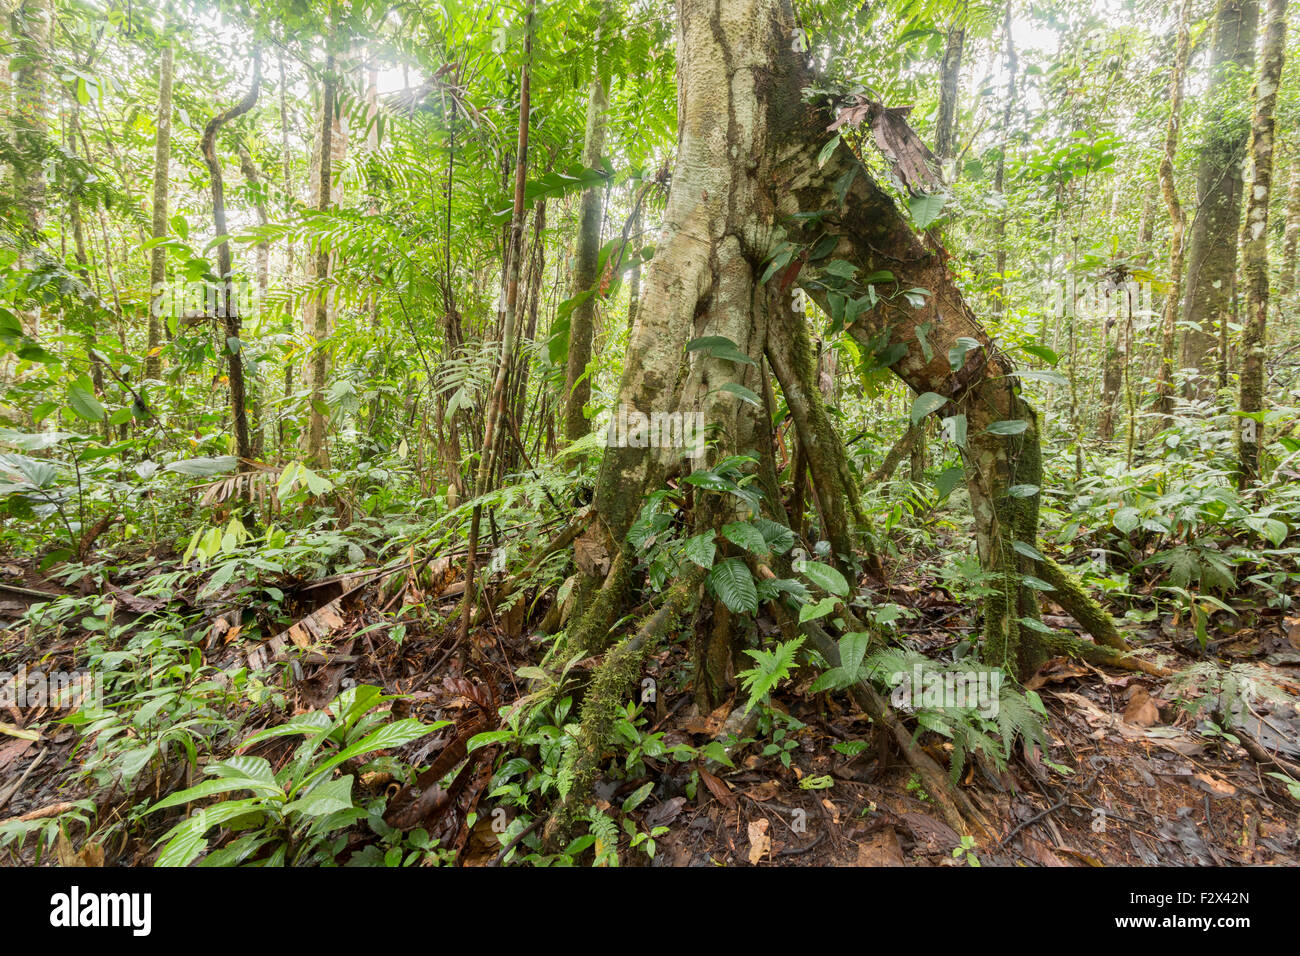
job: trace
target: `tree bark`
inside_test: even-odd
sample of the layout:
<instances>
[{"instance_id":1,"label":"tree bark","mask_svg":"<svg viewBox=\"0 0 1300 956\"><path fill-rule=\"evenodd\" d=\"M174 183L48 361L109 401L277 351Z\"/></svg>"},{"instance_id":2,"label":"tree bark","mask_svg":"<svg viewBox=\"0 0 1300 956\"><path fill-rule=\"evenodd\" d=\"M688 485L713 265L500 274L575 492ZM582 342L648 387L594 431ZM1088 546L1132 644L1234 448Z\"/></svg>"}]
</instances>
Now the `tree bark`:
<instances>
[{"instance_id":1,"label":"tree bark","mask_svg":"<svg viewBox=\"0 0 1300 956\"><path fill-rule=\"evenodd\" d=\"M1170 114L1166 126L1165 144L1158 171L1160 187L1171 222L1169 288L1162 310L1160 365L1157 375L1156 411L1166 420L1171 413L1173 405L1176 334L1180 304L1180 289L1184 267L1186 216L1178 195L1174 172L1174 166L1181 128L1181 116L1184 94L1184 82L1189 53L1191 0L1182 1L1170 86Z\"/></svg>"},{"instance_id":2,"label":"tree bark","mask_svg":"<svg viewBox=\"0 0 1300 956\"><path fill-rule=\"evenodd\" d=\"M1254 66L1258 0L1219 0L1215 15L1208 96L1207 141L1200 153L1197 175L1197 211L1192 223L1187 252L1187 283L1182 311L1189 328L1183 340L1181 366L1198 370L1200 375L1187 394L1207 398L1212 388L1218 353L1216 330L1231 318L1233 281L1236 274L1242 190L1241 166L1251 129L1245 120L1236 119L1246 80Z\"/></svg>"},{"instance_id":3,"label":"tree bark","mask_svg":"<svg viewBox=\"0 0 1300 956\"><path fill-rule=\"evenodd\" d=\"M566 368L565 437L570 443L589 433L590 425L584 409L590 399L591 389L588 368L591 357L598 294L594 291L601 279L597 272L601 240L604 186L597 183L586 189L581 196L581 221L575 256L572 295L587 294L575 307L570 316L569 345ZM585 139L582 160L585 167L594 168L600 164L604 143L609 105L600 47L603 29L610 19L610 7L606 3L602 8L600 23L596 36L597 53L587 109Z\"/></svg>"},{"instance_id":4,"label":"tree bark","mask_svg":"<svg viewBox=\"0 0 1300 956\"><path fill-rule=\"evenodd\" d=\"M960 82L965 34L965 2L948 30L940 74L940 99L936 121L936 155L940 162L945 180L950 182L956 178L956 172L948 168L957 153L957 117L960 89Z\"/></svg>"},{"instance_id":5,"label":"tree bark","mask_svg":"<svg viewBox=\"0 0 1300 956\"><path fill-rule=\"evenodd\" d=\"M485 418L485 424L475 487L475 499L481 499L489 489L497 447L497 433L505 414L506 386L514 353L518 315L518 293L523 254L522 241L525 214L524 197L528 161L533 19L534 11L533 0L529 0L526 13L523 58L520 75L520 101L517 140L513 208L507 252L508 272L505 278L505 310L499 359ZM466 582L459 626L459 643L464 647L468 632L475 591L475 576L482 510L482 504L476 503L472 510L466 567Z\"/></svg>"},{"instance_id":6,"label":"tree bark","mask_svg":"<svg viewBox=\"0 0 1300 956\"><path fill-rule=\"evenodd\" d=\"M222 238L218 246L218 277L221 284L220 302L225 334L223 343L227 357L231 407L238 456L243 459L252 459L246 410L241 323L237 302L232 294L232 261L228 238ZM218 236L228 236L221 166L216 154L216 136L224 125L251 110L257 100L261 81L260 51L255 51L253 80L249 91L239 103L214 117L206 126L200 143L201 151L210 174L213 205L214 228Z\"/></svg>"},{"instance_id":7,"label":"tree bark","mask_svg":"<svg viewBox=\"0 0 1300 956\"><path fill-rule=\"evenodd\" d=\"M308 441L308 455L320 466L328 465L328 452L325 441L326 423L324 392L327 370L327 357L325 343L329 333L329 298L326 288L328 282L330 261L329 252L322 245L316 255L315 270L316 287L314 301L312 335L314 339L310 367L311 389L311 413ZM330 209L332 198L332 168L334 115L337 84L335 55L331 50L326 57L322 88L323 105L320 129L320 147L317 189L317 210L323 213Z\"/></svg>"},{"instance_id":8,"label":"tree bark","mask_svg":"<svg viewBox=\"0 0 1300 956\"><path fill-rule=\"evenodd\" d=\"M1241 338L1242 363L1240 377L1238 409L1242 416L1238 432L1238 482L1243 489L1260 479L1262 425L1252 417L1263 410L1264 372L1267 316L1269 301L1268 239L1267 230L1273 166L1275 109L1285 53L1287 0L1268 0L1262 59L1252 93L1253 113L1249 149L1248 174L1244 180L1248 188L1247 211L1241 234L1243 269L1246 291L1246 319Z\"/></svg>"},{"instance_id":9,"label":"tree bark","mask_svg":"<svg viewBox=\"0 0 1300 956\"><path fill-rule=\"evenodd\" d=\"M168 229L168 202L173 73L174 55L170 38L164 35L159 72L159 99L157 113L153 181L152 239L160 241L166 237ZM151 297L149 314L145 378L157 380L161 377L162 318L161 314L166 276L166 249L160 244L150 250L150 283Z\"/></svg>"}]
</instances>

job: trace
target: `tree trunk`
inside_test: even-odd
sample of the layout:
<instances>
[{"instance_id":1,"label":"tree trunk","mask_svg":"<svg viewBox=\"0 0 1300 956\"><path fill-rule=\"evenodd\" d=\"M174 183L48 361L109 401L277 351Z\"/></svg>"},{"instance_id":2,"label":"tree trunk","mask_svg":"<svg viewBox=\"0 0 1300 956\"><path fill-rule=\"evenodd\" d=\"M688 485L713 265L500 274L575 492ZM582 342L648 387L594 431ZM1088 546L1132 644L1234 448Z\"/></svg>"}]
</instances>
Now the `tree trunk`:
<instances>
[{"instance_id":1,"label":"tree trunk","mask_svg":"<svg viewBox=\"0 0 1300 956\"><path fill-rule=\"evenodd\" d=\"M1293 144L1291 148L1291 163L1289 191L1286 208L1286 217L1280 273L1278 283L1278 292L1280 296L1289 296L1296 288L1297 258L1297 251L1300 246L1300 144Z\"/></svg>"},{"instance_id":2,"label":"tree trunk","mask_svg":"<svg viewBox=\"0 0 1300 956\"><path fill-rule=\"evenodd\" d=\"M1189 52L1189 29L1191 0L1183 0L1180 17L1170 85L1170 114L1166 126L1165 144L1158 171L1160 187L1171 222L1169 288L1162 311L1160 365L1157 377L1156 411L1165 419L1172 413L1176 335L1185 252L1184 243L1186 216L1178 196L1174 167L1180 132L1185 76Z\"/></svg>"},{"instance_id":3,"label":"tree trunk","mask_svg":"<svg viewBox=\"0 0 1300 956\"><path fill-rule=\"evenodd\" d=\"M264 183L258 172L256 164L247 149L241 145L239 149L239 156L241 171L254 198L254 203L259 225L264 227L268 224L269 218L264 192ZM265 441L264 433L263 396L264 388L260 374L255 374L251 384L253 412L253 422L251 428L251 448L254 459L262 459ZM255 246L257 261L257 305L259 310L264 308L269 285L269 261L270 249L267 242L259 241Z\"/></svg>"},{"instance_id":4,"label":"tree trunk","mask_svg":"<svg viewBox=\"0 0 1300 956\"><path fill-rule=\"evenodd\" d=\"M581 221L575 256L572 296L586 295L571 312L566 377L565 438L571 442L589 433L591 427L584 411L592 393L587 369L591 356L598 293L594 291L601 279L597 272L601 240L604 186L598 183L586 189L581 195ZM585 167L594 168L600 164L607 124L608 102L602 59L597 53L587 110L585 139L582 160ZM600 25L597 30L596 44L599 51L603 29L609 20L610 9L607 3L602 9Z\"/></svg>"},{"instance_id":5,"label":"tree trunk","mask_svg":"<svg viewBox=\"0 0 1300 956\"><path fill-rule=\"evenodd\" d=\"M1258 7L1258 0L1219 0L1215 16L1208 96L1207 141L1200 153L1197 174L1197 212L1193 219L1187 254L1187 284L1182 312L1189 327L1183 341L1181 366L1199 370L1200 376L1188 393L1206 399L1212 389L1218 351L1216 330L1231 319L1233 282L1237 266L1237 247L1241 208L1241 167L1250 130L1246 122L1236 120L1248 77L1253 68Z\"/></svg>"},{"instance_id":6,"label":"tree trunk","mask_svg":"<svg viewBox=\"0 0 1300 956\"><path fill-rule=\"evenodd\" d=\"M960 89L960 82L965 34L965 4L948 30L940 76L940 99L936 121L936 155L940 162L945 180L950 182L956 179L956 171L948 169L957 154L957 117Z\"/></svg>"},{"instance_id":7,"label":"tree trunk","mask_svg":"<svg viewBox=\"0 0 1300 956\"><path fill-rule=\"evenodd\" d=\"M1018 60L1014 43L1011 2L1008 0L1005 10L1004 23L1006 62L1009 77L1007 95L1001 124L1000 143L994 179L994 190L1000 198L1004 198L1006 154L1010 144L1010 135L1017 89ZM996 219L994 225L994 238L996 285L993 304L996 313L1000 314L1006 309L1006 268L1007 260L1006 239L1007 215L1003 214Z\"/></svg>"},{"instance_id":8,"label":"tree trunk","mask_svg":"<svg viewBox=\"0 0 1300 956\"><path fill-rule=\"evenodd\" d=\"M1249 187L1246 217L1241 234L1243 269L1246 288L1246 318L1241 341L1242 359L1238 408L1243 417L1239 423L1238 442L1238 481L1243 490L1260 478L1262 424L1252 417L1263 410L1266 323L1269 300L1268 244L1267 225L1272 186L1275 110L1285 51L1287 0L1268 0L1262 59L1252 93L1253 113L1246 183Z\"/></svg>"},{"instance_id":9,"label":"tree trunk","mask_svg":"<svg viewBox=\"0 0 1300 956\"><path fill-rule=\"evenodd\" d=\"M221 289L218 299L225 332L223 345L227 356L229 385L233 422L238 456L243 459L252 459L245 398L241 318L236 300L232 293L233 282L231 252L228 238L223 238L218 246L218 273ZM260 88L261 76L260 51L255 51L253 80L248 94L236 105L214 117L206 126L201 141L201 151L210 174L213 205L214 227L217 235L224 237L228 234L221 166L216 154L216 137L222 126L248 112L256 102Z\"/></svg>"},{"instance_id":10,"label":"tree trunk","mask_svg":"<svg viewBox=\"0 0 1300 956\"><path fill-rule=\"evenodd\" d=\"M39 231L44 218L45 194L46 185L43 170L45 147L49 74L48 63L51 24L49 0L22 0L13 11L12 23L17 49L11 61L14 97L11 122L23 161L14 164L15 192L20 197L28 228L33 232Z\"/></svg>"},{"instance_id":11,"label":"tree trunk","mask_svg":"<svg viewBox=\"0 0 1300 956\"><path fill-rule=\"evenodd\" d=\"M168 229L168 199L174 52L170 39L164 36L159 75L159 99L157 113L153 181L152 239L157 240L165 239ZM166 249L160 244L150 250L150 281L151 297L149 315L145 378L155 380L161 378L162 314L163 295L166 277Z\"/></svg>"},{"instance_id":12,"label":"tree trunk","mask_svg":"<svg viewBox=\"0 0 1300 956\"><path fill-rule=\"evenodd\" d=\"M946 266L946 252L916 230L845 140L818 162L835 116L803 100L802 90L817 83L793 45L794 17L788 0L678 0L678 154L660 241L646 271L644 300L631 335L617 403L639 411L699 411L712 439L706 465L734 455L752 457L764 513L785 523L785 508L769 487L775 472L772 437L761 410L740 395L766 393L762 357L768 357L793 417L823 511L842 496L851 511L853 484L842 447L823 413L809 349L792 314L791 291L796 282L831 315L843 315L851 271L876 283L880 293L847 329L869 353L893 343L907 350L891 367L914 391L939 394L967 426L963 446L982 562L996 577L998 592L985 606L985 658L1023 676L1052 649L1076 646L1058 635L1049 644L1019 622L1038 615L1036 592L1022 578L1040 570L1035 550L1041 474L1035 413L1021 400L1012 364L980 327ZM556 659L603 652L611 645L611 626L627 609L636 557L626 539L647 493L684 468L680 448L637 446L629 442L607 447L597 480L594 519L574 548L581 573L580 604ZM580 736L585 746L565 758L573 784L556 819L581 813L612 712L639 678L639 662L670 625L663 613L684 614L701 602L696 629L710 625L694 649L697 698L716 702L724 696L727 659L753 620L701 595L692 578L683 577L641 629L606 656L583 703ZM690 533L711 534L750 511L731 495L694 494ZM894 115L868 103L868 109L912 150L920 141ZM1082 590L1062 574L1055 598L1077 608ZM786 266L771 261L782 250L775 225L785 224ZM1103 632L1104 611L1078 608ZM717 352L700 344L726 339L731 344ZM903 292L928 289L921 302ZM965 356L954 373L949 354ZM768 569L749 560L756 578Z\"/></svg>"},{"instance_id":13,"label":"tree trunk","mask_svg":"<svg viewBox=\"0 0 1300 956\"><path fill-rule=\"evenodd\" d=\"M514 354L518 315L518 297L523 254L524 199L528 161L533 19L534 11L533 0L529 0L526 14L523 55L520 77L520 99L515 169L513 210L506 253L505 306L501 346L493 387L485 414L485 423L474 492L476 499L481 499L489 490L498 443L498 431L505 416L506 387ZM459 624L459 644L464 649L475 595L475 576L482 510L481 504L476 503L472 510L465 578L466 582Z\"/></svg>"},{"instance_id":14,"label":"tree trunk","mask_svg":"<svg viewBox=\"0 0 1300 956\"><path fill-rule=\"evenodd\" d=\"M326 340L329 333L329 298L326 288L328 281L330 260L329 253L322 245L316 256L315 270L316 288L314 298L313 325L311 332L314 339L310 367L311 391L311 413L308 441L308 455L320 466L328 465L328 452L325 441L326 423L324 392L327 370ZM323 81L323 104L320 128L320 146L317 188L317 210L323 213L330 209L332 197L332 168L334 119L337 79L335 75L336 59L333 52L328 52L326 59Z\"/></svg>"}]
</instances>

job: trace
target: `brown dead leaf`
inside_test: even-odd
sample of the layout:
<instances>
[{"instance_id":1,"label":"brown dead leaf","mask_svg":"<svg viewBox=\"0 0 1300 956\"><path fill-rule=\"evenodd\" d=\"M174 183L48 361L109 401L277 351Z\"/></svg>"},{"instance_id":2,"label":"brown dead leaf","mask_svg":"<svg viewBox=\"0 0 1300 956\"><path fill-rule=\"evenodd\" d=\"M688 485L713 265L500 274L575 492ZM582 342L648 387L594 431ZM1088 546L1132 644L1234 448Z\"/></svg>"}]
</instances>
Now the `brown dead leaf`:
<instances>
[{"instance_id":1,"label":"brown dead leaf","mask_svg":"<svg viewBox=\"0 0 1300 956\"><path fill-rule=\"evenodd\" d=\"M700 716L691 717L682 723L682 729L689 733L716 737L722 729L731 710L731 702L728 701L717 708L706 717Z\"/></svg>"},{"instance_id":2,"label":"brown dead leaf","mask_svg":"<svg viewBox=\"0 0 1300 956\"><path fill-rule=\"evenodd\" d=\"M858 845L856 865L860 867L886 867L903 865L904 859L896 830L891 826L887 826L876 832L870 834L866 840Z\"/></svg>"},{"instance_id":3,"label":"brown dead leaf","mask_svg":"<svg viewBox=\"0 0 1300 956\"><path fill-rule=\"evenodd\" d=\"M1020 840L1025 853L1041 866L1048 867L1065 867L1069 865L1058 856L1044 843L1025 833Z\"/></svg>"},{"instance_id":4,"label":"brown dead leaf","mask_svg":"<svg viewBox=\"0 0 1300 956\"><path fill-rule=\"evenodd\" d=\"M1300 618L1286 618L1283 623L1287 629L1287 638L1292 647L1300 652Z\"/></svg>"},{"instance_id":5,"label":"brown dead leaf","mask_svg":"<svg viewBox=\"0 0 1300 956\"><path fill-rule=\"evenodd\" d=\"M1224 798L1234 796L1237 791L1235 787L1226 781L1207 772L1194 774L1193 779L1205 790L1211 795L1217 798Z\"/></svg>"},{"instance_id":6,"label":"brown dead leaf","mask_svg":"<svg viewBox=\"0 0 1300 956\"><path fill-rule=\"evenodd\" d=\"M766 817L749 823L747 829L750 846L748 854L748 860L751 865L757 865L771 850L771 841L768 831L770 825Z\"/></svg>"},{"instance_id":7,"label":"brown dead leaf","mask_svg":"<svg viewBox=\"0 0 1300 956\"><path fill-rule=\"evenodd\" d=\"M775 779L770 779L759 785L751 788L745 792L745 795L758 802L764 802L773 798L780 792L781 788L780 781Z\"/></svg>"},{"instance_id":8,"label":"brown dead leaf","mask_svg":"<svg viewBox=\"0 0 1300 956\"><path fill-rule=\"evenodd\" d=\"M104 867L104 851L102 846L96 843L87 843L78 851L74 850L66 835L60 831L57 842L56 849L59 865L67 867Z\"/></svg>"},{"instance_id":9,"label":"brown dead leaf","mask_svg":"<svg viewBox=\"0 0 1300 956\"><path fill-rule=\"evenodd\" d=\"M1086 667L1066 657L1058 657L1047 660L1025 684L1025 690L1036 690L1047 684L1062 682L1072 678L1088 676L1089 671Z\"/></svg>"},{"instance_id":10,"label":"brown dead leaf","mask_svg":"<svg viewBox=\"0 0 1300 956\"><path fill-rule=\"evenodd\" d=\"M574 558L577 565L585 574L593 576L603 576L608 572L610 565L610 557L607 549L592 529L588 529L585 533L574 541Z\"/></svg>"},{"instance_id":11,"label":"brown dead leaf","mask_svg":"<svg viewBox=\"0 0 1300 956\"><path fill-rule=\"evenodd\" d=\"M1123 720L1136 726L1149 727L1159 723L1160 719L1159 709L1146 690L1140 687L1135 687L1126 707Z\"/></svg>"},{"instance_id":12,"label":"brown dead leaf","mask_svg":"<svg viewBox=\"0 0 1300 956\"><path fill-rule=\"evenodd\" d=\"M706 786L713 796L728 809L735 809L737 805L736 799L724 781L700 767L699 773Z\"/></svg>"},{"instance_id":13,"label":"brown dead leaf","mask_svg":"<svg viewBox=\"0 0 1300 956\"><path fill-rule=\"evenodd\" d=\"M0 749L0 769L2 769L14 760L21 756L34 745L35 740L31 739L17 739Z\"/></svg>"}]
</instances>

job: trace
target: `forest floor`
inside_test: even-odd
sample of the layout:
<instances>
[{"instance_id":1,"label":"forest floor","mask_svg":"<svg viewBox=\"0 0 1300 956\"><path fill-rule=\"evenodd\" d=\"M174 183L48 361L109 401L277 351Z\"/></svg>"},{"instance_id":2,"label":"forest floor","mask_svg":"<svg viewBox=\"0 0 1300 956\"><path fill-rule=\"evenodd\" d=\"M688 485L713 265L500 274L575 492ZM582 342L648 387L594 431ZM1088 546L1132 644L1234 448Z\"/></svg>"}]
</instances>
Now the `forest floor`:
<instances>
[{"instance_id":1,"label":"forest floor","mask_svg":"<svg viewBox=\"0 0 1300 956\"><path fill-rule=\"evenodd\" d=\"M1233 739L1214 735L1177 705L1198 688L1143 674L1107 671L1063 658L1048 662L1030 682L1049 710L1050 755L1018 751L1002 772L983 759L969 762L959 784L993 824L1002 841L966 851L895 751L874 746L851 758L831 748L838 742L871 738L871 721L840 696L806 693L816 674L800 675L772 699L772 707L799 720L787 767L758 743L736 753L735 768L644 758L645 775L598 784L597 807L612 805L654 778L654 794L633 812L645 828L665 826L654 857L625 852L623 862L647 865L1039 865L1043 866L1300 864L1300 806ZM379 574L363 572L315 582L281 582L299 622L267 643L241 638L245 610L214 599L191 636L207 664L222 669L296 657L285 673L293 713L325 707L349 680L408 695L402 715L457 721L455 726L401 748L397 755L416 768L454 750L449 770L462 761L464 742L496 717L482 702L509 703L524 693L515 671L540 659L542 649L515 612L471 633L469 648L455 648L455 626L411 626L400 644L380 625L398 600L448 612L461 588L447 563L433 563L420 591L408 584L390 596ZM11 709L0 717L0 819L49 815L76 799L92 799L102 820L196 780L179 759L137 782L133 793L87 792L77 731L58 720L67 711ZM1207 651L1222 665L1255 675L1284 696L1249 701L1233 719L1266 749L1294 763L1300 756L1300 620L1266 612L1257 627L1212 641ZM496 862L502 849L485 804L496 746L475 751L440 805L419 821L458 853L463 866ZM72 628L41 640L39 649L13 622L38 596L22 591L70 592L12 559L0 568L0 660L6 668L74 669L88 632ZM679 638L651 658L648 673L662 689L645 732L664 731L664 743L703 745L720 734L738 700L701 715L686 684L687 643ZM955 646L974 632L974 614L928 580L892 581L888 598L918 612L903 630L904 643L932 658L951 658ZM1171 669L1186 669L1204 657L1189 630L1167 619L1157 628L1131 635ZM148 865L163 824L103 848L106 865ZM115 599L117 615L147 614L159 605L133 596L131 580L95 589ZM257 750L275 765L287 759L294 745L280 738ZM927 731L920 740L942 766L948 766L947 741ZM399 798L410 795L393 780L373 776L361 785ZM281 711L253 714L240 737L286 718ZM700 770L696 792L688 798L692 770ZM1065 627L1047 605L1047 622Z\"/></svg>"}]
</instances>

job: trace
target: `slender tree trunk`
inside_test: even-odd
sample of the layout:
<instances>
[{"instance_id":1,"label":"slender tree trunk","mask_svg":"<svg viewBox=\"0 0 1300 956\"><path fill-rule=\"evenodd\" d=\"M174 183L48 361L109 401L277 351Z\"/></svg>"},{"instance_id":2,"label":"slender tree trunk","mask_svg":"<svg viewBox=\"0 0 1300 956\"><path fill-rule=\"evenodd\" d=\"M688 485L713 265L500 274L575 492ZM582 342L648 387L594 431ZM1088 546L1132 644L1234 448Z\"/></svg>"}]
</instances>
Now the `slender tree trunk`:
<instances>
[{"instance_id":1,"label":"slender tree trunk","mask_svg":"<svg viewBox=\"0 0 1300 956\"><path fill-rule=\"evenodd\" d=\"M155 240L164 240L168 231L168 203L173 71L174 54L171 40L164 32L159 75L159 99L157 113L153 181L153 205L151 237ZM160 244L150 250L150 283L151 297L149 314L145 378L157 380L161 377L162 307L166 276L166 249Z\"/></svg>"},{"instance_id":2,"label":"slender tree trunk","mask_svg":"<svg viewBox=\"0 0 1300 956\"><path fill-rule=\"evenodd\" d=\"M281 132L283 205L286 211L292 207L294 201L289 144L287 89L283 52L277 52L279 79L279 105ZM286 288L292 289L295 282L296 252L294 243L291 237L287 239L285 279ZM283 395L286 402L294 390L294 364L291 358L286 358L283 377ZM285 457L285 418L282 410L277 417L277 443L281 457ZM291 334L294 330L291 311L286 330Z\"/></svg>"},{"instance_id":3,"label":"slender tree trunk","mask_svg":"<svg viewBox=\"0 0 1300 956\"><path fill-rule=\"evenodd\" d=\"M1012 3L1008 0L1005 10L1004 23L1006 62L1009 77L1006 103L1004 109L1001 126L1001 140L994 180L994 189L1000 198L1004 196L1006 153L1010 145L1011 126L1017 92L1018 59L1012 29ZM994 225L994 237L996 285L993 304L996 313L1001 314L1006 308L1006 274L1007 258L1006 239L1007 217L1004 213L996 219Z\"/></svg>"},{"instance_id":4,"label":"slender tree trunk","mask_svg":"<svg viewBox=\"0 0 1300 956\"><path fill-rule=\"evenodd\" d=\"M11 122L24 161L14 164L16 193L20 196L28 228L33 232L38 231L43 223L46 185L43 169L47 118L49 73L48 62L51 24L49 0L22 0L12 12L16 51L10 63L13 76L14 104Z\"/></svg>"},{"instance_id":5,"label":"slender tree trunk","mask_svg":"<svg viewBox=\"0 0 1300 956\"><path fill-rule=\"evenodd\" d=\"M1243 270L1246 287L1246 319L1241 342L1242 359L1238 408L1242 416L1256 416L1263 408L1266 326L1269 298L1268 242L1267 227L1272 185L1275 109L1282 73L1285 50L1287 0L1268 0L1262 59L1252 93L1253 112L1246 183L1249 188L1246 216L1241 235ZM1243 417L1238 425L1239 484L1244 488L1260 479L1262 424L1251 417Z\"/></svg>"},{"instance_id":6,"label":"slender tree trunk","mask_svg":"<svg viewBox=\"0 0 1300 956\"><path fill-rule=\"evenodd\" d=\"M1288 296L1296 289L1297 266L1297 251L1300 246L1300 144L1294 144L1291 149L1290 183L1286 209L1286 218L1281 263L1278 284L1278 292L1280 296Z\"/></svg>"},{"instance_id":7,"label":"slender tree trunk","mask_svg":"<svg viewBox=\"0 0 1300 956\"><path fill-rule=\"evenodd\" d=\"M528 0L525 24L523 59L520 75L520 100L514 184L514 202L507 249L508 272L505 278L505 311L498 364L487 409L475 487L475 499L481 499L489 490L497 448L498 430L505 415L506 386L515 349L525 210L525 189L528 163L534 0ZM482 504L476 502L472 510L465 578L466 582L459 624L459 638L462 649L468 634L471 614L475 599L475 577L482 511Z\"/></svg>"},{"instance_id":8,"label":"slender tree trunk","mask_svg":"<svg viewBox=\"0 0 1300 956\"><path fill-rule=\"evenodd\" d=\"M1182 1L1170 86L1170 114L1166 126L1165 144L1158 171L1160 186L1171 223L1169 286L1162 312L1160 363L1157 378L1156 410L1165 419L1172 413L1174 365L1176 358L1176 337L1185 251L1184 244L1186 217L1178 195L1174 167L1181 126L1181 115L1184 93L1184 80L1189 54L1191 0Z\"/></svg>"},{"instance_id":9,"label":"slender tree trunk","mask_svg":"<svg viewBox=\"0 0 1300 956\"><path fill-rule=\"evenodd\" d=\"M328 453L325 438L327 424L324 391L327 372L326 340L329 334L329 297L326 290L329 276L330 253L323 247L316 254L315 271L316 285L312 328L313 344L310 369L311 387L311 414L307 453L321 466L328 465ZM323 104L320 129L320 147L318 178L318 212L328 212L332 198L332 167L335 102L338 79L335 75L336 59L332 51L327 53L323 83Z\"/></svg>"},{"instance_id":10,"label":"slender tree trunk","mask_svg":"<svg viewBox=\"0 0 1300 956\"><path fill-rule=\"evenodd\" d=\"M955 169L948 169L957 154L957 118L960 95L960 83L965 35L965 2L948 30L940 74L940 99L936 122L936 155L940 162L945 180L950 182L957 179Z\"/></svg>"},{"instance_id":11,"label":"slender tree trunk","mask_svg":"<svg viewBox=\"0 0 1300 956\"><path fill-rule=\"evenodd\" d=\"M218 273L221 289L218 299L225 332L223 343L227 357L232 414L238 456L243 459L253 458L249 435L245 396L243 349L241 334L241 319L236 298L232 294L232 261L228 238L223 238L218 246ZM224 237L228 234L221 166L216 153L216 137L222 126L251 110L257 100L261 79L260 50L254 53L254 73L250 91L239 103L214 117L205 127L200 146L210 174L213 205L214 227L217 235Z\"/></svg>"},{"instance_id":12,"label":"slender tree trunk","mask_svg":"<svg viewBox=\"0 0 1300 956\"><path fill-rule=\"evenodd\" d=\"M254 197L254 203L259 225L265 228L269 219L264 191L264 183L258 172L256 164L247 149L241 145L239 149L239 156L241 171ZM253 414L251 441L253 458L262 459L265 443L263 405L263 386L260 374L255 374L251 383ZM259 311L258 319L260 323L269 285L269 271L270 249L267 242L259 241L255 247L257 259L257 294L256 305Z\"/></svg>"},{"instance_id":13,"label":"slender tree trunk","mask_svg":"<svg viewBox=\"0 0 1300 956\"><path fill-rule=\"evenodd\" d=\"M1196 369L1202 374L1189 393L1208 398L1218 353L1216 334L1220 324L1230 321L1241 209L1241 167L1250 130L1246 123L1234 121L1254 63L1258 0L1219 0L1215 16L1210 68L1208 139L1199 156L1197 178L1197 210L1191 226L1187 255L1187 283L1182 313L1189 327L1182 344L1182 367Z\"/></svg>"},{"instance_id":14,"label":"slender tree trunk","mask_svg":"<svg viewBox=\"0 0 1300 956\"><path fill-rule=\"evenodd\" d=\"M569 346L566 369L565 437L571 442L589 433L590 425L584 411L591 394L588 366L591 358L596 306L599 295L597 286L601 279L597 272L600 247L604 189L601 183L584 190L581 199L581 224L576 247L572 295L586 295L575 307L570 316ZM601 159L607 123L608 103L605 78L602 74L603 60L598 51L588 101L583 162L588 168L598 167ZM597 32L597 47L611 13L607 3L602 9L601 26Z\"/></svg>"}]
</instances>

